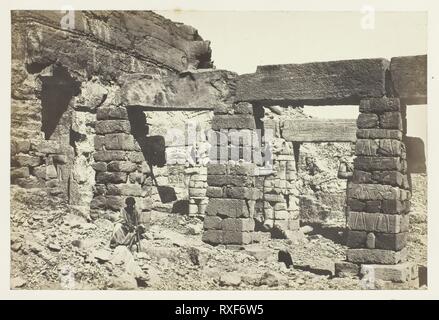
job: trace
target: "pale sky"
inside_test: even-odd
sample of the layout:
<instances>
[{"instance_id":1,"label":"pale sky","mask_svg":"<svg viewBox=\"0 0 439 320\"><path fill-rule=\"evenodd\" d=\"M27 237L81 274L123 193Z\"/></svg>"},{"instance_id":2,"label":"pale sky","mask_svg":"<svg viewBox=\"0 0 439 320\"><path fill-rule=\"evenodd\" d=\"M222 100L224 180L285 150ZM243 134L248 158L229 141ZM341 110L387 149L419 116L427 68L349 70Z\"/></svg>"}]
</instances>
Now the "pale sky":
<instances>
[{"instance_id":1,"label":"pale sky","mask_svg":"<svg viewBox=\"0 0 439 320\"><path fill-rule=\"evenodd\" d=\"M374 16L374 29L363 29L362 23L371 21L371 15L366 16L360 12L284 12L230 11L156 11L160 14L174 21L181 22L195 27L203 39L211 41L212 59L217 69L224 69L236 72L239 74L255 72L258 65L295 63L349 59L374 58L390 58L396 56L427 54L427 14L422 12L376 12ZM414 106L408 108L408 134L421 137L426 141L426 107ZM306 112L314 116L330 118L357 118L358 106L344 107L324 107L306 107Z\"/></svg>"}]
</instances>

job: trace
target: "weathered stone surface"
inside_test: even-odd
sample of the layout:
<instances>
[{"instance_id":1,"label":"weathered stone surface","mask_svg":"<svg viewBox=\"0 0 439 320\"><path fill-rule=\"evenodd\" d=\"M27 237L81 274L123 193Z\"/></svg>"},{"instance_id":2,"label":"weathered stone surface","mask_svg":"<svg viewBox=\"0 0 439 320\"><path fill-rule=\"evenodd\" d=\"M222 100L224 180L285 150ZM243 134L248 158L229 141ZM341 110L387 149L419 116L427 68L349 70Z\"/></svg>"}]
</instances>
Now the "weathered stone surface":
<instances>
[{"instance_id":1,"label":"weathered stone surface","mask_svg":"<svg viewBox=\"0 0 439 320\"><path fill-rule=\"evenodd\" d=\"M356 142L356 155L369 156L398 156L402 155L405 150L405 146L401 141L394 139L381 139L377 140L367 139L358 139Z\"/></svg>"},{"instance_id":2,"label":"weathered stone surface","mask_svg":"<svg viewBox=\"0 0 439 320\"><path fill-rule=\"evenodd\" d=\"M253 114L253 106L249 103L244 102L240 102L233 105L233 113L236 114Z\"/></svg>"},{"instance_id":3,"label":"weathered stone surface","mask_svg":"<svg viewBox=\"0 0 439 320\"><path fill-rule=\"evenodd\" d=\"M366 207L366 203L357 199L348 198L347 200L347 204L349 208L349 210L356 211L364 211Z\"/></svg>"},{"instance_id":4,"label":"weathered stone surface","mask_svg":"<svg viewBox=\"0 0 439 320\"><path fill-rule=\"evenodd\" d=\"M25 178L29 177L29 168L27 167L24 167L20 168L16 168L11 170L11 181L15 181L18 178Z\"/></svg>"},{"instance_id":5,"label":"weathered stone surface","mask_svg":"<svg viewBox=\"0 0 439 320\"><path fill-rule=\"evenodd\" d=\"M98 107L104 102L108 95L108 91L103 85L96 81L88 81L81 84L81 93L76 97L74 105L75 108L79 107L86 108L90 110L94 110Z\"/></svg>"},{"instance_id":6,"label":"weathered stone surface","mask_svg":"<svg viewBox=\"0 0 439 320\"><path fill-rule=\"evenodd\" d=\"M100 263L104 263L110 260L112 256L112 252L106 249L96 249L92 254L96 260L97 259Z\"/></svg>"},{"instance_id":7,"label":"weathered stone surface","mask_svg":"<svg viewBox=\"0 0 439 320\"><path fill-rule=\"evenodd\" d=\"M41 158L38 156L34 156L26 154L16 154L12 159L12 163L14 166L21 167L30 166L28 167L33 167L37 166L41 164Z\"/></svg>"},{"instance_id":8,"label":"weathered stone surface","mask_svg":"<svg viewBox=\"0 0 439 320\"><path fill-rule=\"evenodd\" d=\"M145 71L141 66L132 66L138 62L148 62L163 66L178 71L183 71L189 68L211 67L209 41L203 41L194 28L182 24L178 25L151 11L102 11L98 12L84 11L75 11L75 27L73 31L61 29L60 22L65 12L55 11L12 11L12 23L19 30L24 30L18 35L28 44L26 50L33 62L42 63L50 61L56 61L72 70L86 70L90 74L102 73L103 77L109 79L115 78L127 70L134 72ZM25 54L22 50L13 50L13 57L18 58ZM71 59L69 54L63 52L75 52L77 59ZM41 35L37 39L36 31ZM102 64L107 67L102 70Z\"/></svg>"},{"instance_id":9,"label":"weathered stone surface","mask_svg":"<svg viewBox=\"0 0 439 320\"><path fill-rule=\"evenodd\" d=\"M98 151L93 154L94 158L94 160L98 162L102 161L104 162L125 160L127 154L123 151L113 151L115 150L109 151L105 151L101 150L103 151Z\"/></svg>"},{"instance_id":10,"label":"weathered stone surface","mask_svg":"<svg viewBox=\"0 0 439 320\"><path fill-rule=\"evenodd\" d=\"M229 273L223 274L221 275L219 281L220 286L239 286L239 285L241 282L241 276L239 273L233 272L227 272Z\"/></svg>"},{"instance_id":11,"label":"weathered stone surface","mask_svg":"<svg viewBox=\"0 0 439 320\"><path fill-rule=\"evenodd\" d=\"M207 178L207 182L209 186L224 186L228 185L232 186L243 187L251 186L253 184L253 180L251 177L243 176L239 176L219 175L208 175Z\"/></svg>"},{"instance_id":12,"label":"weathered stone surface","mask_svg":"<svg viewBox=\"0 0 439 320\"><path fill-rule=\"evenodd\" d=\"M389 66L389 61L382 59L365 59L361 60L351 60L297 64L276 65L258 66L256 73L240 75L237 82L236 101L261 102L268 104L275 104L280 101L315 105L334 104L352 104L359 103L359 99L363 97L381 97L386 94L385 83L385 73Z\"/></svg>"},{"instance_id":13,"label":"weathered stone surface","mask_svg":"<svg viewBox=\"0 0 439 320\"><path fill-rule=\"evenodd\" d=\"M347 219L347 227L352 230L356 230L373 231L387 233L397 233L404 232L408 231L409 220L408 215L392 215L376 213L358 212L349 212Z\"/></svg>"},{"instance_id":14,"label":"weathered stone surface","mask_svg":"<svg viewBox=\"0 0 439 320\"><path fill-rule=\"evenodd\" d=\"M354 161L354 165L355 169L366 171L389 171L394 170L399 171L403 168L401 163L401 159L398 157L383 157L357 156Z\"/></svg>"},{"instance_id":15,"label":"weathered stone surface","mask_svg":"<svg viewBox=\"0 0 439 320\"><path fill-rule=\"evenodd\" d=\"M400 111L400 102L398 98L392 98L382 97L380 98L375 98L365 99L361 100L359 110L362 113L375 113L380 114L389 111Z\"/></svg>"},{"instance_id":16,"label":"weathered stone surface","mask_svg":"<svg viewBox=\"0 0 439 320\"><path fill-rule=\"evenodd\" d=\"M231 129L256 129L255 122L255 118L251 115L215 115L212 121L212 130Z\"/></svg>"},{"instance_id":17,"label":"weathered stone surface","mask_svg":"<svg viewBox=\"0 0 439 320\"><path fill-rule=\"evenodd\" d=\"M106 186L107 190L107 195L115 195L132 196L136 196L140 197L141 196L145 193L142 189L141 185L137 184L109 184Z\"/></svg>"},{"instance_id":18,"label":"weathered stone surface","mask_svg":"<svg viewBox=\"0 0 439 320\"><path fill-rule=\"evenodd\" d=\"M398 130L386 129L358 129L357 132L357 138L360 139L393 139L402 140L402 131Z\"/></svg>"},{"instance_id":19,"label":"weathered stone surface","mask_svg":"<svg viewBox=\"0 0 439 320\"><path fill-rule=\"evenodd\" d=\"M54 140L41 140L39 141L31 141L31 150L37 151L42 153L51 154L60 153L61 151L60 145L58 141Z\"/></svg>"},{"instance_id":20,"label":"weathered stone surface","mask_svg":"<svg viewBox=\"0 0 439 320\"><path fill-rule=\"evenodd\" d=\"M227 165L225 164L215 164L209 163L207 166L207 174L210 175L226 175L228 172Z\"/></svg>"},{"instance_id":21,"label":"weathered stone surface","mask_svg":"<svg viewBox=\"0 0 439 320\"><path fill-rule=\"evenodd\" d=\"M145 158L142 152L138 152L134 151L133 152L129 152L126 154L127 160L128 160L135 163L142 163L142 170L147 170L151 171L148 169L144 169L145 164L147 166L148 166L146 162L145 163Z\"/></svg>"},{"instance_id":22,"label":"weathered stone surface","mask_svg":"<svg viewBox=\"0 0 439 320\"><path fill-rule=\"evenodd\" d=\"M127 180L127 173L123 172L98 172L96 175L96 182L99 183L105 184L110 183L125 183Z\"/></svg>"},{"instance_id":23,"label":"weathered stone surface","mask_svg":"<svg viewBox=\"0 0 439 320\"><path fill-rule=\"evenodd\" d=\"M131 106L152 108L197 109L212 109L219 105L227 106L232 104L232 98L233 90L236 74L230 71L209 69L202 69L198 70L187 70L177 76L162 78L148 74L141 73L131 74L123 77L123 84L120 91L121 103L124 105Z\"/></svg>"},{"instance_id":24,"label":"weathered stone surface","mask_svg":"<svg viewBox=\"0 0 439 320\"><path fill-rule=\"evenodd\" d=\"M407 255L407 250L395 251L378 249L348 249L346 255L348 261L355 263L359 263L364 264L368 263L375 264L395 264L406 261Z\"/></svg>"},{"instance_id":25,"label":"weathered stone surface","mask_svg":"<svg viewBox=\"0 0 439 320\"><path fill-rule=\"evenodd\" d=\"M189 182L189 188L205 188L206 186L206 182L204 181L196 181L196 180L191 178L191 180Z\"/></svg>"},{"instance_id":26,"label":"weathered stone surface","mask_svg":"<svg viewBox=\"0 0 439 320\"><path fill-rule=\"evenodd\" d=\"M254 180L252 177L244 176L228 176L227 182L229 186L244 187L249 187L253 185L254 184Z\"/></svg>"},{"instance_id":27,"label":"weathered stone surface","mask_svg":"<svg viewBox=\"0 0 439 320\"><path fill-rule=\"evenodd\" d=\"M364 211L373 213L377 213L381 212L382 208L382 201L378 200L369 200L367 201L366 202L366 206L365 210L357 210L360 211ZM356 210L351 210L354 211L358 211Z\"/></svg>"},{"instance_id":28,"label":"weathered stone surface","mask_svg":"<svg viewBox=\"0 0 439 320\"><path fill-rule=\"evenodd\" d=\"M223 231L223 244L248 244L252 242L252 232Z\"/></svg>"},{"instance_id":29,"label":"weathered stone surface","mask_svg":"<svg viewBox=\"0 0 439 320\"><path fill-rule=\"evenodd\" d=\"M96 116L97 120L102 120L121 119L128 119L128 113L126 108L124 107L120 107L113 106L109 107L99 107L97 110Z\"/></svg>"},{"instance_id":30,"label":"weathered stone surface","mask_svg":"<svg viewBox=\"0 0 439 320\"><path fill-rule=\"evenodd\" d=\"M347 191L348 197L360 200L391 200L400 199L401 193L403 190L397 187L388 186L372 184L362 184L350 183Z\"/></svg>"},{"instance_id":31,"label":"weathered stone surface","mask_svg":"<svg viewBox=\"0 0 439 320\"><path fill-rule=\"evenodd\" d=\"M265 193L263 197L265 201L280 202L286 201L282 194L271 194Z\"/></svg>"},{"instance_id":32,"label":"weathered stone surface","mask_svg":"<svg viewBox=\"0 0 439 320\"><path fill-rule=\"evenodd\" d=\"M117 211L118 211L123 207L125 206L125 197L121 196L112 196L110 195L105 197L106 199L106 208L110 210ZM138 204L137 203L138 208L140 208L142 207Z\"/></svg>"},{"instance_id":33,"label":"weathered stone surface","mask_svg":"<svg viewBox=\"0 0 439 320\"><path fill-rule=\"evenodd\" d=\"M105 136L103 135L95 135L93 139L94 139L94 147L96 151L97 151L105 150Z\"/></svg>"},{"instance_id":34,"label":"weathered stone surface","mask_svg":"<svg viewBox=\"0 0 439 320\"><path fill-rule=\"evenodd\" d=\"M407 241L408 234L407 232L404 232L400 233L393 234L383 233L377 233L375 234L376 238L375 242L376 248L381 249L391 250L398 251L402 250L406 245Z\"/></svg>"},{"instance_id":35,"label":"weathered stone surface","mask_svg":"<svg viewBox=\"0 0 439 320\"><path fill-rule=\"evenodd\" d=\"M206 195L206 188L189 188L189 196L192 197L205 197Z\"/></svg>"},{"instance_id":36,"label":"weathered stone surface","mask_svg":"<svg viewBox=\"0 0 439 320\"><path fill-rule=\"evenodd\" d=\"M113 134L109 134L105 135L104 144L107 150L120 150L135 151L136 149L134 141L134 137L132 135L124 133L117 133Z\"/></svg>"},{"instance_id":37,"label":"weathered stone surface","mask_svg":"<svg viewBox=\"0 0 439 320\"><path fill-rule=\"evenodd\" d=\"M389 265L371 264L373 265L363 264L361 267L361 274L368 277L378 280L396 282L398 283L410 281L413 277L413 262L406 262L395 265Z\"/></svg>"},{"instance_id":38,"label":"weathered stone surface","mask_svg":"<svg viewBox=\"0 0 439 320\"><path fill-rule=\"evenodd\" d=\"M11 155L14 155L20 153L25 153L29 152L30 148L31 145L29 140L18 140L14 139L12 140L11 141Z\"/></svg>"},{"instance_id":39,"label":"weathered stone surface","mask_svg":"<svg viewBox=\"0 0 439 320\"><path fill-rule=\"evenodd\" d=\"M235 199L227 199L213 198L209 200L209 202L206 211L207 215L213 216L214 215L236 218L243 217L249 217L249 213L247 205L245 200Z\"/></svg>"},{"instance_id":40,"label":"weathered stone surface","mask_svg":"<svg viewBox=\"0 0 439 320\"><path fill-rule=\"evenodd\" d=\"M380 128L387 129L393 129L402 130L402 117L400 112L386 112L379 116L380 120Z\"/></svg>"},{"instance_id":41,"label":"weathered stone surface","mask_svg":"<svg viewBox=\"0 0 439 320\"><path fill-rule=\"evenodd\" d=\"M262 198L262 193L259 189L255 188L241 187L227 187L226 190L225 188L227 197L237 199L241 199L256 200Z\"/></svg>"},{"instance_id":42,"label":"weathered stone surface","mask_svg":"<svg viewBox=\"0 0 439 320\"><path fill-rule=\"evenodd\" d=\"M206 215L204 218L203 228L206 230L211 229L221 230L221 223L223 219L217 216L210 216Z\"/></svg>"},{"instance_id":43,"label":"weathered stone surface","mask_svg":"<svg viewBox=\"0 0 439 320\"><path fill-rule=\"evenodd\" d=\"M357 126L355 120L347 119L295 119L293 120L287 120L283 122L282 133L282 137L288 141L299 142L352 142L356 141L356 136Z\"/></svg>"},{"instance_id":44,"label":"weathered stone surface","mask_svg":"<svg viewBox=\"0 0 439 320\"><path fill-rule=\"evenodd\" d=\"M376 183L384 185L403 186L404 176L403 174L397 171L381 171L367 172L358 170L354 170L352 181L355 183L370 184L374 184Z\"/></svg>"},{"instance_id":45,"label":"weathered stone surface","mask_svg":"<svg viewBox=\"0 0 439 320\"><path fill-rule=\"evenodd\" d=\"M354 170L352 177L352 182L358 184L371 184L375 183L372 179L372 174L373 173L364 171L358 170Z\"/></svg>"},{"instance_id":46,"label":"weathered stone surface","mask_svg":"<svg viewBox=\"0 0 439 320\"><path fill-rule=\"evenodd\" d=\"M221 230L205 230L203 233L202 237L202 241L207 243L214 244L218 244L222 243L223 239L223 231Z\"/></svg>"},{"instance_id":47,"label":"weathered stone surface","mask_svg":"<svg viewBox=\"0 0 439 320\"><path fill-rule=\"evenodd\" d=\"M401 214L408 213L410 210L410 201L406 200L402 201L398 199L393 199L395 200L386 200L382 201L382 209L383 213L392 214Z\"/></svg>"},{"instance_id":48,"label":"weathered stone surface","mask_svg":"<svg viewBox=\"0 0 439 320\"><path fill-rule=\"evenodd\" d=\"M106 200L105 196L101 195L97 196L95 196L90 203L90 208L93 209L105 209L106 205Z\"/></svg>"},{"instance_id":49,"label":"weathered stone surface","mask_svg":"<svg viewBox=\"0 0 439 320\"><path fill-rule=\"evenodd\" d=\"M136 164L129 161L111 161L107 166L108 171L121 172L132 172L136 170L137 169L137 165Z\"/></svg>"},{"instance_id":50,"label":"weathered stone surface","mask_svg":"<svg viewBox=\"0 0 439 320\"><path fill-rule=\"evenodd\" d=\"M94 194L97 195L104 195L106 192L106 186L103 184L95 184L93 188L94 190Z\"/></svg>"},{"instance_id":51,"label":"weathered stone surface","mask_svg":"<svg viewBox=\"0 0 439 320\"><path fill-rule=\"evenodd\" d=\"M32 175L36 176L38 178L42 179L46 179L46 166L44 165L40 166L39 166L32 168Z\"/></svg>"},{"instance_id":52,"label":"weathered stone surface","mask_svg":"<svg viewBox=\"0 0 439 320\"><path fill-rule=\"evenodd\" d=\"M129 121L125 120L102 120L96 122L96 126L95 128L96 134L121 133L130 133L131 128L130 125Z\"/></svg>"},{"instance_id":53,"label":"weathered stone surface","mask_svg":"<svg viewBox=\"0 0 439 320\"><path fill-rule=\"evenodd\" d=\"M226 218L221 221L221 229L225 231L237 231L241 232L246 231L253 231L255 227L255 222L253 218Z\"/></svg>"},{"instance_id":54,"label":"weathered stone surface","mask_svg":"<svg viewBox=\"0 0 439 320\"><path fill-rule=\"evenodd\" d=\"M427 55L419 55L417 56L395 57L391 59L390 68L393 86L396 94L408 104L427 104Z\"/></svg>"},{"instance_id":55,"label":"weathered stone surface","mask_svg":"<svg viewBox=\"0 0 439 320\"><path fill-rule=\"evenodd\" d=\"M399 172L395 171L376 171L372 173L372 180L385 185L400 186L402 187L403 185L405 175Z\"/></svg>"},{"instance_id":56,"label":"weathered stone surface","mask_svg":"<svg viewBox=\"0 0 439 320\"><path fill-rule=\"evenodd\" d=\"M344 261L340 262L336 262L335 265L335 274L337 277L354 276L358 275L360 271L360 266L357 264Z\"/></svg>"},{"instance_id":57,"label":"weathered stone surface","mask_svg":"<svg viewBox=\"0 0 439 320\"><path fill-rule=\"evenodd\" d=\"M365 231L360 231L348 230L347 236L346 245L351 248L363 248L365 245L367 237L367 232Z\"/></svg>"},{"instance_id":58,"label":"weathered stone surface","mask_svg":"<svg viewBox=\"0 0 439 320\"><path fill-rule=\"evenodd\" d=\"M223 197L223 188L219 187L208 186L206 190L206 196L210 198L219 198Z\"/></svg>"},{"instance_id":59,"label":"weathered stone surface","mask_svg":"<svg viewBox=\"0 0 439 320\"><path fill-rule=\"evenodd\" d=\"M253 176L255 173L256 168L255 164L251 163L239 163L237 164L228 166L228 174L231 175L236 175Z\"/></svg>"},{"instance_id":60,"label":"weathered stone surface","mask_svg":"<svg viewBox=\"0 0 439 320\"><path fill-rule=\"evenodd\" d=\"M92 164L92 168L96 171L102 172L107 171L107 163L105 162L96 162Z\"/></svg>"},{"instance_id":61,"label":"weathered stone surface","mask_svg":"<svg viewBox=\"0 0 439 320\"><path fill-rule=\"evenodd\" d=\"M358 128L364 129L373 128L378 128L379 126L379 116L373 113L360 113L357 119L356 123Z\"/></svg>"}]
</instances>

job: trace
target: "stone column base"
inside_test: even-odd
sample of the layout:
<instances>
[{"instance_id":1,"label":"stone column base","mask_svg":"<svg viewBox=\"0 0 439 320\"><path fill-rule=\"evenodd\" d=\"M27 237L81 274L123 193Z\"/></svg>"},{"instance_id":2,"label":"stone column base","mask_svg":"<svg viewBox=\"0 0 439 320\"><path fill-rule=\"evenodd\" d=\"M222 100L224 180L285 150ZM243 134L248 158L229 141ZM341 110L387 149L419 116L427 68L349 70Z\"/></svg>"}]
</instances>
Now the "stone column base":
<instances>
[{"instance_id":1,"label":"stone column base","mask_svg":"<svg viewBox=\"0 0 439 320\"><path fill-rule=\"evenodd\" d=\"M354 276L359 276L366 289L400 289L419 288L419 276L418 265L413 262L405 262L397 264L357 264L345 261L335 262L335 274L337 277ZM390 284L405 284L402 286L396 286Z\"/></svg>"}]
</instances>

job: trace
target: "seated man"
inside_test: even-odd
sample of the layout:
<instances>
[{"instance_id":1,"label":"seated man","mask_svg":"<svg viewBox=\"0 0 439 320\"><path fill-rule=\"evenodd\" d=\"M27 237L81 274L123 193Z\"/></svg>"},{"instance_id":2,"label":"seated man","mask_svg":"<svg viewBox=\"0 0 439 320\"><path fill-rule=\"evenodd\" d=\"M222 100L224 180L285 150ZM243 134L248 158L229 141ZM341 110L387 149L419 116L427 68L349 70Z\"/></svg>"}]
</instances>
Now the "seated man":
<instances>
[{"instance_id":1,"label":"seated man","mask_svg":"<svg viewBox=\"0 0 439 320\"><path fill-rule=\"evenodd\" d=\"M122 208L120 214L119 218L115 222L115 227L113 231L110 243L110 247L113 248L119 245L126 245L131 246L139 241L140 241L140 235L144 233L145 229L143 225L139 223L139 214L135 206L135 199L132 197L128 197L125 201L126 207Z\"/></svg>"}]
</instances>

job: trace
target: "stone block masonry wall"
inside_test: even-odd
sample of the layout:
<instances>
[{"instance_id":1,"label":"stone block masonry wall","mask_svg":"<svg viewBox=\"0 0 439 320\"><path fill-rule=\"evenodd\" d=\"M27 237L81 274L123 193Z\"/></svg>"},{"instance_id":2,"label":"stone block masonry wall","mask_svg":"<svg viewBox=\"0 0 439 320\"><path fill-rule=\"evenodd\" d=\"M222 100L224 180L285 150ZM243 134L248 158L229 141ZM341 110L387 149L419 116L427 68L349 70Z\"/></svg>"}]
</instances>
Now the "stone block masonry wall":
<instances>
[{"instance_id":1,"label":"stone block masonry wall","mask_svg":"<svg viewBox=\"0 0 439 320\"><path fill-rule=\"evenodd\" d=\"M260 190L256 186L256 162L262 161L259 144L254 144L250 139L258 139L253 134L256 127L252 106L246 103L241 103L229 108L218 108L214 110L214 117L212 121L212 135L209 139L211 145L210 157L211 161L207 166L207 182L208 186L206 194L209 198L204 223L203 241L212 244L238 245L247 244L258 241L256 233L254 233L255 225L254 217L256 200L261 199L262 195Z\"/></svg>"},{"instance_id":2,"label":"stone block masonry wall","mask_svg":"<svg viewBox=\"0 0 439 320\"><path fill-rule=\"evenodd\" d=\"M225 164L208 164L207 169L208 174L207 179L208 184L207 193L209 200L206 211L204 223L204 228L203 241L212 244L222 244L231 245L248 244L259 240L254 232L255 224L254 218L256 200L261 198L261 193L259 189L255 187L255 177L254 175L256 167L254 163L241 163L235 164L227 163Z\"/></svg>"},{"instance_id":3,"label":"stone block masonry wall","mask_svg":"<svg viewBox=\"0 0 439 320\"><path fill-rule=\"evenodd\" d=\"M149 131L149 135L159 136L163 136L165 141L166 166L153 170L159 185L168 186L173 188L177 199L169 203L159 203L160 199L153 204L153 209L161 211L165 211L177 213L187 213L191 216L204 215L208 199L206 196L207 182L207 169L205 165L209 160L209 146L206 133L210 130L213 112L209 110L194 110L190 111L178 110L173 111L149 111L145 112Z\"/></svg>"},{"instance_id":4,"label":"stone block masonry wall","mask_svg":"<svg viewBox=\"0 0 439 320\"><path fill-rule=\"evenodd\" d=\"M70 172L67 167L67 157L60 146L60 142L53 140L25 140L13 139L11 146L12 148L11 153L12 157L11 162L11 183L24 188L37 188L48 189L50 196L65 196Z\"/></svg>"},{"instance_id":5,"label":"stone block masonry wall","mask_svg":"<svg viewBox=\"0 0 439 320\"><path fill-rule=\"evenodd\" d=\"M407 172L406 150L403 141L403 119L404 109L398 98L375 98L362 100L360 104L360 114L357 121L358 129L357 133L356 156L352 181L348 185L348 202L347 225L348 229L347 244L349 248L347 252L347 261L357 264L371 264L392 265L405 262L407 257L406 245L409 222L410 200L411 194Z\"/></svg>"},{"instance_id":6,"label":"stone block masonry wall","mask_svg":"<svg viewBox=\"0 0 439 320\"><path fill-rule=\"evenodd\" d=\"M205 215L208 202L208 198L206 194L207 190L207 167L202 165L186 169L186 173L190 174L189 179L189 216Z\"/></svg>"},{"instance_id":7,"label":"stone block masonry wall","mask_svg":"<svg viewBox=\"0 0 439 320\"><path fill-rule=\"evenodd\" d=\"M296 170L296 164L292 144L285 141L281 138L274 138L272 142L272 153L273 161L272 172L268 175L264 177L263 195L264 205L264 228L272 231L272 237L288 237L288 231L295 231L299 229L299 203L298 192L296 184L297 177Z\"/></svg>"},{"instance_id":8,"label":"stone block masonry wall","mask_svg":"<svg viewBox=\"0 0 439 320\"><path fill-rule=\"evenodd\" d=\"M97 113L94 161L93 167L96 172L95 196L90 205L91 209L97 213L107 210L114 211L118 211L124 206L126 197L130 196L135 198L137 207L141 210L146 210L151 208L150 199L146 197L151 183L148 183L147 179L150 173L150 169L138 144L130 133L130 125L126 108L122 107L101 107L97 109Z\"/></svg>"},{"instance_id":9,"label":"stone block masonry wall","mask_svg":"<svg viewBox=\"0 0 439 320\"><path fill-rule=\"evenodd\" d=\"M13 79L11 118L11 184L27 189L39 189L46 190L50 196L56 196L57 200L69 201L70 182L75 178L71 175L75 153L75 144L72 137L72 121L77 112L73 108L74 104L68 102L79 84L69 77L67 70L59 66L50 66L32 74L25 66L21 60L13 59L12 69ZM57 106L65 111L56 115L51 106Z\"/></svg>"}]
</instances>

